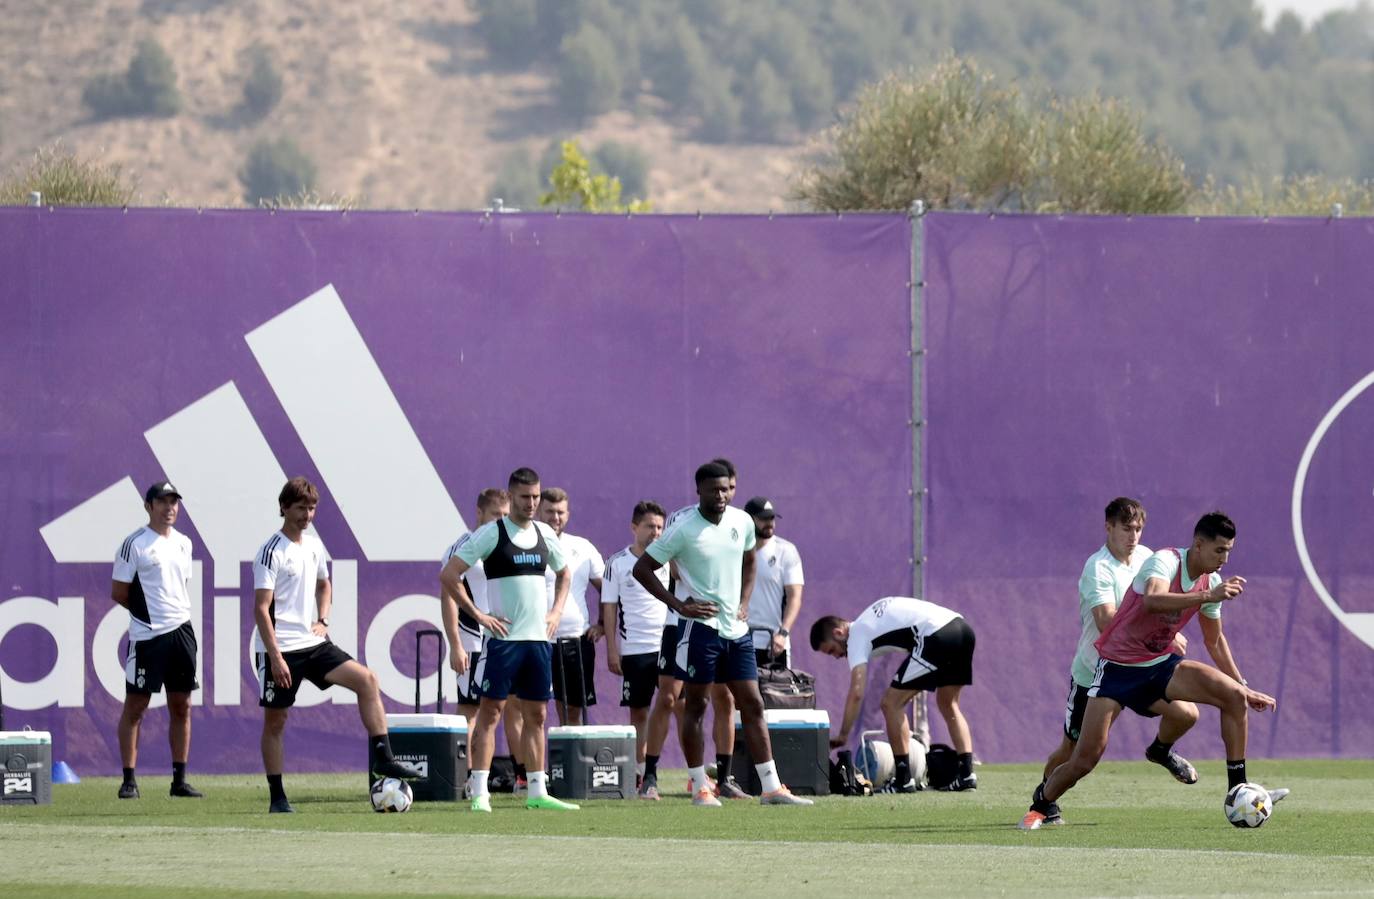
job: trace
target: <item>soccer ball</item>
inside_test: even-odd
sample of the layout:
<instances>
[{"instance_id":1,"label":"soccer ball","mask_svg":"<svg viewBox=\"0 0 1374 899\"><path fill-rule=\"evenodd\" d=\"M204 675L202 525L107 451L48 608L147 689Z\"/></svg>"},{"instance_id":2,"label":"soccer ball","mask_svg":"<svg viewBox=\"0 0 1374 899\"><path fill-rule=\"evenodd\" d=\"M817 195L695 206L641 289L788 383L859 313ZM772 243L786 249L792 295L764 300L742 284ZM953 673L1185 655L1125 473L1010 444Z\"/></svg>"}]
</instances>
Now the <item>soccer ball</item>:
<instances>
[{"instance_id":1,"label":"soccer ball","mask_svg":"<svg viewBox=\"0 0 1374 899\"><path fill-rule=\"evenodd\" d=\"M370 791L370 798L373 809L378 813L405 812L412 806L413 794L409 784L397 778L387 777L376 780L372 785Z\"/></svg>"},{"instance_id":2,"label":"soccer ball","mask_svg":"<svg viewBox=\"0 0 1374 899\"><path fill-rule=\"evenodd\" d=\"M1264 787L1251 783L1241 783L1232 788L1226 795L1224 809L1228 821L1236 827L1255 828L1262 826L1272 814L1273 806L1270 795Z\"/></svg>"}]
</instances>

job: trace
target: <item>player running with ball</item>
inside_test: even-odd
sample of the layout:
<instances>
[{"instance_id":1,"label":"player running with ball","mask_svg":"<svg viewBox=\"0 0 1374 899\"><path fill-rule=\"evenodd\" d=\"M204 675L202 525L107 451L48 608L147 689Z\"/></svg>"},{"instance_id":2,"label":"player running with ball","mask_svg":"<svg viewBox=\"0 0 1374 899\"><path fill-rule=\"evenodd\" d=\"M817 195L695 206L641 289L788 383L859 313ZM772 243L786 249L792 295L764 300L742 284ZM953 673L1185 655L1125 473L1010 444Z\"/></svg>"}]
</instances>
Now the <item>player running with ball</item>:
<instances>
[{"instance_id":1,"label":"player running with ball","mask_svg":"<svg viewBox=\"0 0 1374 899\"><path fill-rule=\"evenodd\" d=\"M1018 827L1029 831L1060 818L1057 800L1093 769L1106 749L1110 728L1124 707L1145 714L1159 699L1193 701L1220 709L1221 733L1227 755L1228 788L1246 782L1247 709L1272 710L1276 705L1274 698L1249 688L1234 661L1221 628L1221 604L1242 594L1246 579L1236 575L1223 580L1218 573L1228 559L1237 533L1233 522L1221 512L1211 512L1197 522L1191 547L1157 551L1147 560L1124 597L1121 607L1095 645L1100 656L1080 735L1071 757L1035 790L1032 805ZM1218 668L1185 659L1170 650L1179 632L1199 611L1204 640ZM1288 789L1270 791L1274 802L1285 797Z\"/></svg>"}]
</instances>

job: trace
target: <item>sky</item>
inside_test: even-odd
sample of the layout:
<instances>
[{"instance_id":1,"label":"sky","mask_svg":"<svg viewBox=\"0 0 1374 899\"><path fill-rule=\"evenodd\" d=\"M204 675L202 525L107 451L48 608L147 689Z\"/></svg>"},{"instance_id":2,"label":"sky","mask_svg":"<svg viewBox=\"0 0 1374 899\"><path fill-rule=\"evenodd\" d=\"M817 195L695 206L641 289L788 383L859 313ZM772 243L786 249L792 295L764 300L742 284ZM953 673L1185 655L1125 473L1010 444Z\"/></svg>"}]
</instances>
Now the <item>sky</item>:
<instances>
[{"instance_id":1,"label":"sky","mask_svg":"<svg viewBox=\"0 0 1374 899\"><path fill-rule=\"evenodd\" d=\"M1264 10L1266 23L1270 24L1286 9L1296 12L1300 18L1309 24L1332 9L1351 8L1356 5L1355 0L1258 0L1260 7Z\"/></svg>"}]
</instances>

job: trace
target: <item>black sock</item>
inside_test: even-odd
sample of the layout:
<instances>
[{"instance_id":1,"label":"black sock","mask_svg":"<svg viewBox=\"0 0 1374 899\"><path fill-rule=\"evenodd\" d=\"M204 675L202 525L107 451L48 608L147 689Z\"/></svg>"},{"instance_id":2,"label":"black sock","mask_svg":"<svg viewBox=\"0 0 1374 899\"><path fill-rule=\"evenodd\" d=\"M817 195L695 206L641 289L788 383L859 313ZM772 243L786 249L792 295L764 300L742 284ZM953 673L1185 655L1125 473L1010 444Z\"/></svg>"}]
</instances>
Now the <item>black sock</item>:
<instances>
[{"instance_id":1,"label":"black sock","mask_svg":"<svg viewBox=\"0 0 1374 899\"><path fill-rule=\"evenodd\" d=\"M1044 792L1047 782L1042 780L1035 789L1033 794L1032 805L1033 809L1047 805L1047 800L1045 799Z\"/></svg>"},{"instance_id":2,"label":"black sock","mask_svg":"<svg viewBox=\"0 0 1374 899\"><path fill-rule=\"evenodd\" d=\"M527 779L527 771L524 765L518 762L513 764L515 777L518 779Z\"/></svg>"},{"instance_id":3,"label":"black sock","mask_svg":"<svg viewBox=\"0 0 1374 899\"><path fill-rule=\"evenodd\" d=\"M1228 791L1239 784L1247 782L1246 765L1246 761L1243 759L1234 760L1228 759L1226 762L1228 781Z\"/></svg>"},{"instance_id":4,"label":"black sock","mask_svg":"<svg viewBox=\"0 0 1374 899\"><path fill-rule=\"evenodd\" d=\"M370 753L374 767L379 763L395 761L394 756L389 740L389 733L383 733L369 736Z\"/></svg>"},{"instance_id":5,"label":"black sock","mask_svg":"<svg viewBox=\"0 0 1374 899\"><path fill-rule=\"evenodd\" d=\"M646 754L645 761L645 778L652 777L656 779L657 769L657 765L659 760L659 756Z\"/></svg>"},{"instance_id":6,"label":"black sock","mask_svg":"<svg viewBox=\"0 0 1374 899\"><path fill-rule=\"evenodd\" d=\"M717 754L717 773L716 778L718 782L727 780L730 776L732 758L732 754Z\"/></svg>"},{"instance_id":7,"label":"black sock","mask_svg":"<svg viewBox=\"0 0 1374 899\"><path fill-rule=\"evenodd\" d=\"M1154 758L1166 758L1172 749L1173 743L1164 743L1157 737L1146 750L1147 757Z\"/></svg>"},{"instance_id":8,"label":"black sock","mask_svg":"<svg viewBox=\"0 0 1374 899\"><path fill-rule=\"evenodd\" d=\"M173 766L172 784L177 785L184 784L185 780L186 762L173 762Z\"/></svg>"},{"instance_id":9,"label":"black sock","mask_svg":"<svg viewBox=\"0 0 1374 899\"><path fill-rule=\"evenodd\" d=\"M271 801L275 802L286 799L286 795L283 786L281 774L268 774L266 776L269 786Z\"/></svg>"},{"instance_id":10,"label":"black sock","mask_svg":"<svg viewBox=\"0 0 1374 899\"><path fill-rule=\"evenodd\" d=\"M894 754L894 765L895 769L894 776L896 782L899 786L904 785L913 779L910 768L910 759L909 754L904 754L898 755Z\"/></svg>"},{"instance_id":11,"label":"black sock","mask_svg":"<svg viewBox=\"0 0 1374 899\"><path fill-rule=\"evenodd\" d=\"M126 784L132 784L136 783L135 774L135 767L123 767L123 782Z\"/></svg>"},{"instance_id":12,"label":"black sock","mask_svg":"<svg viewBox=\"0 0 1374 899\"><path fill-rule=\"evenodd\" d=\"M957 757L959 777L962 779L971 777L973 773L973 754L971 753L959 753Z\"/></svg>"}]
</instances>

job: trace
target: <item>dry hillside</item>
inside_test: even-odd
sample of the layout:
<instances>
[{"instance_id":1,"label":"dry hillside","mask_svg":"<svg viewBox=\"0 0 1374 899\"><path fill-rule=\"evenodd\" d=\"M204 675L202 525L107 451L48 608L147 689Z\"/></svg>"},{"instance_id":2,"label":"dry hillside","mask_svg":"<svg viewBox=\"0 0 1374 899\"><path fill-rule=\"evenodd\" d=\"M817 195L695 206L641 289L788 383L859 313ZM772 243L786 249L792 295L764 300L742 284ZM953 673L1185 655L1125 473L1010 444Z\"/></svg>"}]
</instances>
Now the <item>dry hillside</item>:
<instances>
[{"instance_id":1,"label":"dry hillside","mask_svg":"<svg viewBox=\"0 0 1374 899\"><path fill-rule=\"evenodd\" d=\"M38 147L55 141L121 166L137 178L141 202L189 205L240 205L242 190L236 177L250 147L257 139L290 136L318 163L320 192L354 195L371 207L458 209L486 206L488 186L505 156L522 147L535 159L553 137L574 134L588 147L610 139L640 147L652 161L651 196L656 211L755 211L786 208L787 181L801 159L800 147L701 144L688 139L691 124L658 118L653 98L645 97L640 113L613 112L579 128L559 117L548 75L494 69L473 29L474 15L463 0L290 0L10 0L0 18L0 168L7 171ZM140 38L156 38L175 61L184 110L174 118L91 121L81 102L82 87L97 72L123 72ZM246 128L235 121L245 75L245 51L255 43L268 47L285 79L284 99L263 121Z\"/></svg>"}]
</instances>

